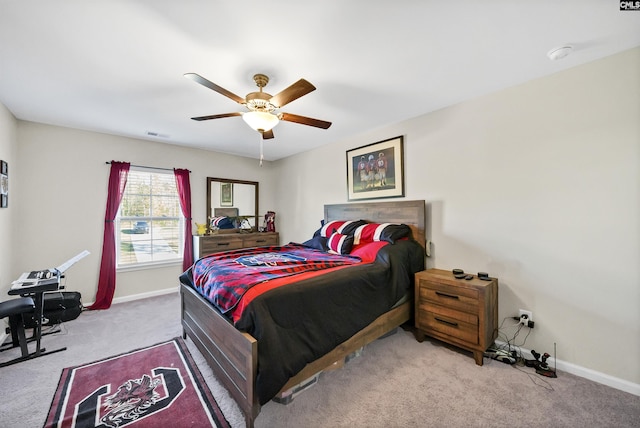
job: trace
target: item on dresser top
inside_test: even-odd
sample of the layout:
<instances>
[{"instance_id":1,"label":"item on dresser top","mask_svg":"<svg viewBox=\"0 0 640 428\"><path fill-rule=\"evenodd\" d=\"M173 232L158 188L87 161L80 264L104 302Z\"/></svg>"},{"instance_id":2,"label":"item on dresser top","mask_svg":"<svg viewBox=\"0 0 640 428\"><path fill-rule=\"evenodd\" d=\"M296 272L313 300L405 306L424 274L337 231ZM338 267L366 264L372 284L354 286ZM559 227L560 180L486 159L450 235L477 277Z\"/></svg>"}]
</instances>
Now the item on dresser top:
<instances>
[{"instance_id":1,"label":"item on dresser top","mask_svg":"<svg viewBox=\"0 0 640 428\"><path fill-rule=\"evenodd\" d=\"M230 218L225 216L220 216L218 217L212 217L210 220L210 227L212 230L227 229L234 229L235 227L234 221Z\"/></svg>"},{"instance_id":2,"label":"item on dresser top","mask_svg":"<svg viewBox=\"0 0 640 428\"><path fill-rule=\"evenodd\" d=\"M274 232L276 231L275 226L275 219L276 213L273 211L269 211L265 214L264 227L265 231L268 232Z\"/></svg>"},{"instance_id":3,"label":"item on dresser top","mask_svg":"<svg viewBox=\"0 0 640 428\"><path fill-rule=\"evenodd\" d=\"M194 222L196 226L197 235L205 235L207 230L207 224L205 223L201 224L196 222Z\"/></svg>"}]
</instances>

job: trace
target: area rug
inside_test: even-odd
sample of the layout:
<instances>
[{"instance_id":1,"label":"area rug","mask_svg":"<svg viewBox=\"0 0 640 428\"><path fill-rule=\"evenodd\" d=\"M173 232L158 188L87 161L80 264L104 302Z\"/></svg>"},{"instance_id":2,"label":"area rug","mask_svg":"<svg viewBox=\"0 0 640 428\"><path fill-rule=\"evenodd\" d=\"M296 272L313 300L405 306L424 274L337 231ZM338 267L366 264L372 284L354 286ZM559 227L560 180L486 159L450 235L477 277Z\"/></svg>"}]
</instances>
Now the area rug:
<instances>
[{"instance_id":1,"label":"area rug","mask_svg":"<svg viewBox=\"0 0 640 428\"><path fill-rule=\"evenodd\" d=\"M230 427L181 338L173 340L80 366L63 369L62 374L44 428L83 428L96 427L105 428L130 427L134 428L157 427Z\"/></svg>"}]
</instances>

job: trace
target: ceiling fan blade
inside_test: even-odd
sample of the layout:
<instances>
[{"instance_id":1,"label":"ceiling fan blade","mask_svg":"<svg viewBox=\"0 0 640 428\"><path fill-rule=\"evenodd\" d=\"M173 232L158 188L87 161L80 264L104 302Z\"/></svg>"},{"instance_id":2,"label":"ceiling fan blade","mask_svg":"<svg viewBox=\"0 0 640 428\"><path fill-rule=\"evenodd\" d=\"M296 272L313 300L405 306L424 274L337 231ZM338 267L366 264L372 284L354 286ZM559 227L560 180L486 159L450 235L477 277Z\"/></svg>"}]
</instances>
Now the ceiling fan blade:
<instances>
[{"instance_id":1,"label":"ceiling fan blade","mask_svg":"<svg viewBox=\"0 0 640 428\"><path fill-rule=\"evenodd\" d=\"M270 100L271 103L279 108L315 90L316 89L314 85L304 79L300 79L300 80L289 86L279 93L273 96Z\"/></svg>"},{"instance_id":2,"label":"ceiling fan blade","mask_svg":"<svg viewBox=\"0 0 640 428\"><path fill-rule=\"evenodd\" d=\"M230 117L236 116L240 116L243 114L239 112L234 112L232 113L226 113L222 114L212 115L198 117L194 117L190 118L193 120L200 121L215 119Z\"/></svg>"},{"instance_id":3,"label":"ceiling fan blade","mask_svg":"<svg viewBox=\"0 0 640 428\"><path fill-rule=\"evenodd\" d=\"M298 115L287 113L282 113L278 116L281 120L286 121L312 126L324 129L328 129L332 123L330 122Z\"/></svg>"},{"instance_id":4,"label":"ceiling fan blade","mask_svg":"<svg viewBox=\"0 0 640 428\"><path fill-rule=\"evenodd\" d=\"M194 81L204 86L225 96L235 101L240 104L245 104L245 99L217 85L210 81L195 73L187 73L183 76Z\"/></svg>"},{"instance_id":5,"label":"ceiling fan blade","mask_svg":"<svg viewBox=\"0 0 640 428\"><path fill-rule=\"evenodd\" d=\"M273 139L274 137L273 130L270 130L262 133L262 138L265 139Z\"/></svg>"}]
</instances>

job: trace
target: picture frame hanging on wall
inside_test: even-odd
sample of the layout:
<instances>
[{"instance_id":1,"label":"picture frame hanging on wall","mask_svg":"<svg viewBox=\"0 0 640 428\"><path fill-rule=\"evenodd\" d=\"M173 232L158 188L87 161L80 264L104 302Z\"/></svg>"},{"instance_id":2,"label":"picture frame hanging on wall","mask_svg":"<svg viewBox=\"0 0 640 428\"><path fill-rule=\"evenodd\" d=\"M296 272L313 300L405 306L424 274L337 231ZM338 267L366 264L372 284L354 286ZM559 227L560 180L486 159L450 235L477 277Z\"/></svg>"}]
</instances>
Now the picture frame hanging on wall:
<instances>
[{"instance_id":1,"label":"picture frame hanging on wall","mask_svg":"<svg viewBox=\"0 0 640 428\"><path fill-rule=\"evenodd\" d=\"M346 151L347 163L347 177L348 197L349 201L357 200L402 197L404 196L403 136L399 136Z\"/></svg>"},{"instance_id":2,"label":"picture frame hanging on wall","mask_svg":"<svg viewBox=\"0 0 640 428\"><path fill-rule=\"evenodd\" d=\"M6 161L0 159L0 208L8 208L8 165Z\"/></svg>"}]
</instances>

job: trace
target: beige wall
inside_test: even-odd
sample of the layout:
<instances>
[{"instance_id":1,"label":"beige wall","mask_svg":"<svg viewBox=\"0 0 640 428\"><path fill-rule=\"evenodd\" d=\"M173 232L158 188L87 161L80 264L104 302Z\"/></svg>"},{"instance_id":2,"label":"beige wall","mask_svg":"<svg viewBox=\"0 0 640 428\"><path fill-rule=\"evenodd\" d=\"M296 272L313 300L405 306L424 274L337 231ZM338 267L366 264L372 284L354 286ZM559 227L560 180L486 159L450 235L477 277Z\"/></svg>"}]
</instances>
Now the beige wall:
<instances>
[{"instance_id":1,"label":"beige wall","mask_svg":"<svg viewBox=\"0 0 640 428\"><path fill-rule=\"evenodd\" d=\"M0 302L9 298L6 293L10 286L10 282L14 279L12 275L12 265L14 260L14 248L13 244L14 234L14 211L12 208L14 204L14 195L13 188L15 181L14 169L16 165L17 135L17 122L13 115L0 103L0 159L8 163L9 171L9 208L0 208Z\"/></svg>"},{"instance_id":2,"label":"beige wall","mask_svg":"<svg viewBox=\"0 0 640 428\"><path fill-rule=\"evenodd\" d=\"M134 164L165 168L187 168L191 170L192 206L194 222L205 223L206 177L210 176L251 180L268 183L273 172L271 163L267 162L260 168L257 160L158 143L34 123L19 121L17 160L14 164L13 175L16 179L12 190L16 195L16 201L12 206L17 234L14 240L15 253L10 276L16 276L26 270L55 266L86 248L92 254L71 268L66 279L66 289L82 292L84 303L94 302L100 263L109 169L105 162L112 160L128 161ZM152 294L169 289L177 289L181 265L117 273L115 298L120 299L126 296ZM266 209L272 197L269 185L261 185L260 206Z\"/></svg>"},{"instance_id":3,"label":"beige wall","mask_svg":"<svg viewBox=\"0 0 640 428\"><path fill-rule=\"evenodd\" d=\"M283 240L306 240L319 225L323 204L346 202L345 150L401 135L405 138L405 165L406 199L425 199L428 207L428 238L433 241L433 255L427 266L446 269L461 268L469 272L486 271L500 279L500 318L517 315L520 308L532 311L536 325L523 347L552 354L556 342L558 360L634 383L630 388L640 392L640 220L640 49L635 49L608 58L492 94L276 162L280 190L276 207ZM516 343L521 344L525 334L521 334Z\"/></svg>"}]
</instances>

